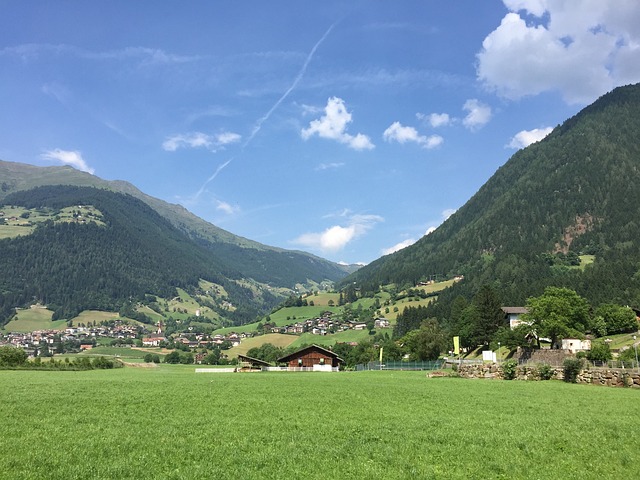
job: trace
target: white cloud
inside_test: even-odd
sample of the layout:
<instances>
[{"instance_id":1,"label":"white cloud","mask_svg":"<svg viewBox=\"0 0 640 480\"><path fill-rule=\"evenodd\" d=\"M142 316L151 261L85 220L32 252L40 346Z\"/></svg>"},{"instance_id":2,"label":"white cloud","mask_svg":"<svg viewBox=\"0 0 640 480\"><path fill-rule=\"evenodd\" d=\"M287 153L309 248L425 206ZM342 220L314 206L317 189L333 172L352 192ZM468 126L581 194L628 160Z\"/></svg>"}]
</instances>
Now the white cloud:
<instances>
[{"instance_id":1,"label":"white cloud","mask_svg":"<svg viewBox=\"0 0 640 480\"><path fill-rule=\"evenodd\" d=\"M416 117L421 120L426 120L431 127L436 128L445 126L449 126L453 121L449 114L445 113L440 114L436 113L427 114L417 113Z\"/></svg>"},{"instance_id":2,"label":"white cloud","mask_svg":"<svg viewBox=\"0 0 640 480\"><path fill-rule=\"evenodd\" d=\"M408 142L413 142L418 144L425 148L430 149L434 148L442 144L444 140L441 136L437 135L428 136L420 135L414 127L408 126L404 126L399 122L396 121L383 132L383 139L388 142L391 142L395 141L401 144Z\"/></svg>"},{"instance_id":3,"label":"white cloud","mask_svg":"<svg viewBox=\"0 0 640 480\"><path fill-rule=\"evenodd\" d=\"M614 2L597 0L502 0L510 11L503 19L500 25L484 39L481 51L477 55L478 61L477 74L479 79L502 96L515 99L548 91L559 91L567 103L588 103L616 86L640 81L640 11L637 0L618 0Z\"/></svg>"},{"instance_id":4,"label":"white cloud","mask_svg":"<svg viewBox=\"0 0 640 480\"><path fill-rule=\"evenodd\" d=\"M415 243L416 241L415 239L411 238L409 238L391 247L384 249L381 251L382 255L387 255L389 254L394 253Z\"/></svg>"},{"instance_id":5,"label":"white cloud","mask_svg":"<svg viewBox=\"0 0 640 480\"><path fill-rule=\"evenodd\" d=\"M331 163L322 163L317 166L316 169L318 171L333 169L341 168L346 164L342 162L333 162Z\"/></svg>"},{"instance_id":6,"label":"white cloud","mask_svg":"<svg viewBox=\"0 0 640 480\"><path fill-rule=\"evenodd\" d=\"M335 140L346 145L355 150L369 150L375 147L367 135L359 133L354 136L346 132L348 124L352 122L352 117L351 113L347 111L344 100L336 97L330 97L324 110L324 116L310 122L309 127L301 131L302 138L306 140L316 134L322 138Z\"/></svg>"},{"instance_id":7,"label":"white cloud","mask_svg":"<svg viewBox=\"0 0 640 480\"><path fill-rule=\"evenodd\" d=\"M439 221L435 221L436 225L432 225L428 227L424 234L424 236L428 235L434 232L438 227L440 225L445 221L458 210L456 209L446 209L441 212L441 220Z\"/></svg>"},{"instance_id":8,"label":"white cloud","mask_svg":"<svg viewBox=\"0 0 640 480\"><path fill-rule=\"evenodd\" d=\"M507 146L511 148L518 149L524 148L532 144L541 140L547 136L554 129L551 127L545 127L545 128L529 130L530 131L524 130L519 132L512 138L510 142Z\"/></svg>"},{"instance_id":9,"label":"white cloud","mask_svg":"<svg viewBox=\"0 0 640 480\"><path fill-rule=\"evenodd\" d=\"M441 214L442 216L443 221L445 221L451 216L455 213L456 213L457 209L456 209L450 208L452 209L447 209L443 210Z\"/></svg>"},{"instance_id":10,"label":"white cloud","mask_svg":"<svg viewBox=\"0 0 640 480\"><path fill-rule=\"evenodd\" d=\"M383 218L377 215L351 215L346 220L345 225L334 225L318 233L306 233L301 235L292 241L292 243L316 250L326 253L336 252L341 250L349 243L369 231L375 224L384 220Z\"/></svg>"},{"instance_id":11,"label":"white cloud","mask_svg":"<svg viewBox=\"0 0 640 480\"><path fill-rule=\"evenodd\" d=\"M230 204L226 202L220 200L216 200L217 203L216 210L218 210L230 215L237 213L240 209L238 206L233 206Z\"/></svg>"},{"instance_id":12,"label":"white cloud","mask_svg":"<svg viewBox=\"0 0 640 480\"><path fill-rule=\"evenodd\" d=\"M79 170L92 174L94 174L95 170L89 166L82 157L81 152L77 151L67 151L59 149L49 150L39 156L46 160L58 161L66 165L70 165Z\"/></svg>"},{"instance_id":13,"label":"white cloud","mask_svg":"<svg viewBox=\"0 0 640 480\"><path fill-rule=\"evenodd\" d=\"M483 103L476 99L468 99L463 106L463 109L468 113L462 122L465 127L473 131L480 129L490 121L492 114L491 107Z\"/></svg>"},{"instance_id":14,"label":"white cloud","mask_svg":"<svg viewBox=\"0 0 640 480\"><path fill-rule=\"evenodd\" d=\"M238 142L242 138L239 134L231 132L225 132L214 135L211 135L200 132L193 132L185 134L179 134L169 137L163 142L162 147L165 151L173 152L180 148L197 148L204 147L214 152L226 145Z\"/></svg>"}]
</instances>

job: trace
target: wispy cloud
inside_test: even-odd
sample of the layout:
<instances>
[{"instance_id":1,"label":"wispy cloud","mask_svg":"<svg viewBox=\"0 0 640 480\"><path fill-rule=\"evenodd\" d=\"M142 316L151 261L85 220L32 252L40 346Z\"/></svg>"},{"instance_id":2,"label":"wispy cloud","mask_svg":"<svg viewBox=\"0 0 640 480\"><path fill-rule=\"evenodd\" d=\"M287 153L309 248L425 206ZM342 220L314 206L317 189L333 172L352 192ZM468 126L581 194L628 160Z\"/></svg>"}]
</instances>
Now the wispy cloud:
<instances>
[{"instance_id":1,"label":"wispy cloud","mask_svg":"<svg viewBox=\"0 0 640 480\"><path fill-rule=\"evenodd\" d=\"M257 120L250 134L242 146L242 151L249 145L260 131L263 125L281 104L291 93L297 86L303 77L316 51L325 40L338 22L336 20L328 29L313 47L307 56L304 63L288 89L284 92L267 112L267 113ZM233 161L236 159L233 157L217 168L213 175L210 176L195 195L195 200L203 193L207 185L217 177L217 175Z\"/></svg>"},{"instance_id":2,"label":"wispy cloud","mask_svg":"<svg viewBox=\"0 0 640 480\"><path fill-rule=\"evenodd\" d=\"M256 123L245 145L245 146L253 140L253 139L261 129L264 122L268 120L273 113L280 105L291 93L297 86L304 76L309 65L318 48L326 39L339 21L336 21L329 27L323 35L313 47L306 58L304 63L290 86L269 110L266 114L261 117Z\"/></svg>"},{"instance_id":3,"label":"wispy cloud","mask_svg":"<svg viewBox=\"0 0 640 480\"><path fill-rule=\"evenodd\" d=\"M525 148L526 147L545 138L553 129L552 127L545 127L545 128L529 130L530 131L524 130L519 132L511 139L509 144L505 146L507 147L517 149Z\"/></svg>"},{"instance_id":4,"label":"wispy cloud","mask_svg":"<svg viewBox=\"0 0 640 480\"><path fill-rule=\"evenodd\" d=\"M237 206L234 206L226 202L219 200L217 200L216 210L221 211L228 215L232 215L237 213L240 211L240 207L236 205Z\"/></svg>"},{"instance_id":5,"label":"wispy cloud","mask_svg":"<svg viewBox=\"0 0 640 480\"><path fill-rule=\"evenodd\" d=\"M16 56L27 62L45 56L49 57L54 56L67 55L90 60L136 60L142 65L150 66L155 65L180 64L201 60L201 56L175 54L163 50L143 47L127 47L120 49L105 51L94 51L67 44L45 44L32 43L6 47L0 50L0 56Z\"/></svg>"},{"instance_id":6,"label":"wispy cloud","mask_svg":"<svg viewBox=\"0 0 640 480\"><path fill-rule=\"evenodd\" d=\"M331 163L322 163L317 166L315 170L319 171L333 169L337 169L342 167L346 164L342 162L335 162Z\"/></svg>"},{"instance_id":7,"label":"wispy cloud","mask_svg":"<svg viewBox=\"0 0 640 480\"><path fill-rule=\"evenodd\" d=\"M458 210L451 208L450 209L446 209L441 212L441 218L431 223L431 224L427 229L423 235L428 235L435 231L439 225L440 225L445 221Z\"/></svg>"},{"instance_id":8,"label":"wispy cloud","mask_svg":"<svg viewBox=\"0 0 640 480\"><path fill-rule=\"evenodd\" d=\"M79 170L92 174L94 174L95 170L89 166L83 158L81 152L77 151L69 151L58 149L46 151L39 156L45 160L60 162L65 165L69 165Z\"/></svg>"},{"instance_id":9,"label":"wispy cloud","mask_svg":"<svg viewBox=\"0 0 640 480\"><path fill-rule=\"evenodd\" d=\"M426 149L432 149L441 145L445 141L442 137L438 135L424 136L426 135L420 135L414 127L408 126L404 126L399 122L396 121L383 132L383 139L388 142L397 142L401 144L409 142L416 143Z\"/></svg>"},{"instance_id":10,"label":"wispy cloud","mask_svg":"<svg viewBox=\"0 0 640 480\"><path fill-rule=\"evenodd\" d=\"M414 244L417 240L413 238L409 238L402 241L391 247L387 248L381 250L381 254L384 255L388 255L392 253L394 253L407 247Z\"/></svg>"},{"instance_id":11,"label":"wispy cloud","mask_svg":"<svg viewBox=\"0 0 640 480\"><path fill-rule=\"evenodd\" d=\"M349 215L341 224L328 227L324 231L316 233L304 233L291 242L298 245L325 253L333 253L341 250L348 244L357 238L363 235L371 229L378 223L384 221L383 217L376 215Z\"/></svg>"},{"instance_id":12,"label":"wispy cloud","mask_svg":"<svg viewBox=\"0 0 640 480\"><path fill-rule=\"evenodd\" d=\"M223 132L215 135L211 135L200 132L190 132L190 133L174 135L168 138L163 142L162 147L165 151L173 152L181 148L198 148L203 147L213 152L217 151L227 145L238 142L242 139L239 134L232 132Z\"/></svg>"},{"instance_id":13,"label":"wispy cloud","mask_svg":"<svg viewBox=\"0 0 640 480\"><path fill-rule=\"evenodd\" d=\"M301 135L304 141L317 134L320 138L335 140L355 150L372 150L375 146L367 136L361 133L353 135L346 132L348 124L352 122L352 117L351 113L347 111L344 100L335 96L328 99L327 104L324 109L324 115L318 119L311 121L308 128L302 130Z\"/></svg>"}]
</instances>

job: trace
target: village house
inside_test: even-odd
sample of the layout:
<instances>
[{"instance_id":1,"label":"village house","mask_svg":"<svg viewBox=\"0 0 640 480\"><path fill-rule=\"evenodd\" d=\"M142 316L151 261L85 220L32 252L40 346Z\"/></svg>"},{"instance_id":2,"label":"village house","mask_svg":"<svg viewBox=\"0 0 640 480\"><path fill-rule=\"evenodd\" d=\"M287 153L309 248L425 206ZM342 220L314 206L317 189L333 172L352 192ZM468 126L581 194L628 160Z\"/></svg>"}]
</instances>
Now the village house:
<instances>
[{"instance_id":1,"label":"village house","mask_svg":"<svg viewBox=\"0 0 640 480\"><path fill-rule=\"evenodd\" d=\"M375 328L386 328L390 327L390 321L385 318L379 318L375 320L374 324Z\"/></svg>"},{"instance_id":2,"label":"village house","mask_svg":"<svg viewBox=\"0 0 640 480\"><path fill-rule=\"evenodd\" d=\"M525 307L503 307L501 308L505 315L506 320L512 330L518 326L522 324L527 322L523 321L521 317L524 314L528 313L528 309Z\"/></svg>"},{"instance_id":3,"label":"village house","mask_svg":"<svg viewBox=\"0 0 640 480\"><path fill-rule=\"evenodd\" d=\"M591 340L587 339L583 340L574 338L567 338L562 340L562 349L574 354L581 351L587 351L591 350Z\"/></svg>"},{"instance_id":4,"label":"village house","mask_svg":"<svg viewBox=\"0 0 640 480\"><path fill-rule=\"evenodd\" d=\"M161 334L153 334L142 338L142 345L148 347L156 347L160 346L161 342L165 342L168 340Z\"/></svg>"}]
</instances>

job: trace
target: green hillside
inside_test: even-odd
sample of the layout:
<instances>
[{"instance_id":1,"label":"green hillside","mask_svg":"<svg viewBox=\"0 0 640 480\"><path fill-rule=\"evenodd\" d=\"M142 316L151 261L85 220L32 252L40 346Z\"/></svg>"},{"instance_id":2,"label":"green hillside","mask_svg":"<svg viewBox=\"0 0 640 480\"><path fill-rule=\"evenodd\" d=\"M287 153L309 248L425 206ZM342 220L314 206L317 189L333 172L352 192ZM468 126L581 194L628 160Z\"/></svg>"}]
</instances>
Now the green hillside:
<instances>
[{"instance_id":1,"label":"green hillside","mask_svg":"<svg viewBox=\"0 0 640 480\"><path fill-rule=\"evenodd\" d=\"M3 198L12 193L31 189L36 187L54 185L64 185L96 187L130 195L146 203L175 227L200 245L210 250L220 264L258 282L278 287L292 288L297 284L306 284L311 281L319 283L325 280L335 281L354 271L354 266L342 266L304 252L286 250L268 246L235 235L207 222L193 214L180 205L171 204L145 194L129 183L122 181L107 181L93 175L76 170L69 166L59 167L38 167L20 163L0 161L0 206L3 202Z\"/></svg>"},{"instance_id":2,"label":"green hillside","mask_svg":"<svg viewBox=\"0 0 640 480\"><path fill-rule=\"evenodd\" d=\"M0 310L5 321L12 315L14 307L28 306L36 301L54 310L54 319L72 317L85 310L129 311L133 302L144 300L149 295L170 298L176 296L176 287L197 291L202 279L222 287L235 307L234 311L224 310L224 314L237 324L252 320L262 311L272 308L279 300L266 290L258 292L240 285L241 274L216 260L208 249L192 241L147 205L131 196L88 187L50 186L12 193L3 200L9 204L48 213L52 217L36 224L31 234L0 240ZM71 222L57 219L59 212L71 206L90 206L101 213L99 222Z\"/></svg>"},{"instance_id":3,"label":"green hillside","mask_svg":"<svg viewBox=\"0 0 640 480\"><path fill-rule=\"evenodd\" d=\"M436 271L450 277L463 273L465 279L442 293L433 311L446 318L453 299L460 294L468 299L484 284L490 284L499 292L503 304L523 305L527 297L541 294L545 286L554 285L573 288L595 305L607 302L640 306L640 241L640 164L640 84L616 89L559 126L545 139L518 152L488 180L482 188L438 229L415 244L396 253L379 259L345 279L343 286L356 282L365 295L377 291L380 285L394 283L404 287L415 285ZM580 255L589 255L590 265L578 269Z\"/></svg>"}]
</instances>

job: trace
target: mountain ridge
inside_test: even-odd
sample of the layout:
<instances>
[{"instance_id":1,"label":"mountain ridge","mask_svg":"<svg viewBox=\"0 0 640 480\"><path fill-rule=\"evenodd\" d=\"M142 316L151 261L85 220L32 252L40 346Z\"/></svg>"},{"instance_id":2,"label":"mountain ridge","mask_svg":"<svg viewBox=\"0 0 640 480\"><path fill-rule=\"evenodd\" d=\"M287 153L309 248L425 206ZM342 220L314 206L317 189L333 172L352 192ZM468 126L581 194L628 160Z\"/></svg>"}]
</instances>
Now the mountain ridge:
<instances>
[{"instance_id":1,"label":"mountain ridge","mask_svg":"<svg viewBox=\"0 0 640 480\"><path fill-rule=\"evenodd\" d=\"M86 172L79 171L69 166L59 166L43 167L14 162L0 161L0 203L8 194L41 186L54 185L88 186L110 190L131 195L141 200L170 221L173 225L195 241L208 246L221 261L233 262L237 265L227 265L260 282L293 288L296 283L303 284L310 280L317 282L324 280L336 281L350 273L353 269L298 250L290 250L269 246L231 233L200 218L181 205L173 204L146 194L130 183L122 180L108 181ZM268 269L277 263L280 271L285 273L272 278Z\"/></svg>"}]
</instances>

